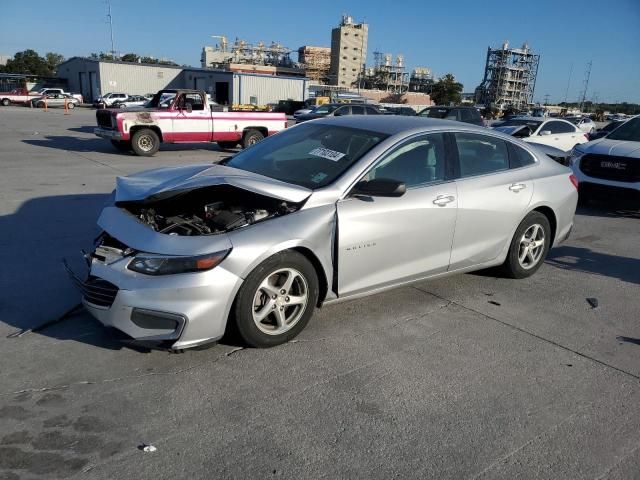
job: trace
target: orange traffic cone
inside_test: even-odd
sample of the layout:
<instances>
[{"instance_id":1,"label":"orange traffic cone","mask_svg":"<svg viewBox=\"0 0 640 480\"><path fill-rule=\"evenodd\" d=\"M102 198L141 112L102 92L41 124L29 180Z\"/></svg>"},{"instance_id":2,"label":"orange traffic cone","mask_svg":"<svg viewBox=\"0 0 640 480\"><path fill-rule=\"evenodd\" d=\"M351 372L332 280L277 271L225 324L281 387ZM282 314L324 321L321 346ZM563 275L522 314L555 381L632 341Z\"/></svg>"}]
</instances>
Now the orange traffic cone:
<instances>
[{"instance_id":1,"label":"orange traffic cone","mask_svg":"<svg viewBox=\"0 0 640 480\"><path fill-rule=\"evenodd\" d=\"M42 110L47 111L48 111L47 98L45 94L44 99L44 109Z\"/></svg>"},{"instance_id":2,"label":"orange traffic cone","mask_svg":"<svg viewBox=\"0 0 640 480\"><path fill-rule=\"evenodd\" d=\"M70 115L70 111L69 110L67 98L65 96L64 103L64 115Z\"/></svg>"}]
</instances>

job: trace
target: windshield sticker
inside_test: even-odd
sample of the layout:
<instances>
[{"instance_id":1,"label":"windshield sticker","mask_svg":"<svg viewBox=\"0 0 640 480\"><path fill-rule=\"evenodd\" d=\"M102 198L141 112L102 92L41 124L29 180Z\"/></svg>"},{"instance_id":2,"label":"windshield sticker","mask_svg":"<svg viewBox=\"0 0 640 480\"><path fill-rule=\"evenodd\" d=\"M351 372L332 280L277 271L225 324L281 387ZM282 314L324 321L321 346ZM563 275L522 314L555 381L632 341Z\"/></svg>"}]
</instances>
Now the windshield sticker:
<instances>
[{"instance_id":1,"label":"windshield sticker","mask_svg":"<svg viewBox=\"0 0 640 480\"><path fill-rule=\"evenodd\" d=\"M338 161L345 156L345 154L325 148L319 147L309 152L309 154L323 158L333 161Z\"/></svg>"},{"instance_id":2,"label":"windshield sticker","mask_svg":"<svg viewBox=\"0 0 640 480\"><path fill-rule=\"evenodd\" d=\"M322 182L328 175L324 173L321 172L314 175L311 177L311 181L316 184L318 184Z\"/></svg>"}]
</instances>

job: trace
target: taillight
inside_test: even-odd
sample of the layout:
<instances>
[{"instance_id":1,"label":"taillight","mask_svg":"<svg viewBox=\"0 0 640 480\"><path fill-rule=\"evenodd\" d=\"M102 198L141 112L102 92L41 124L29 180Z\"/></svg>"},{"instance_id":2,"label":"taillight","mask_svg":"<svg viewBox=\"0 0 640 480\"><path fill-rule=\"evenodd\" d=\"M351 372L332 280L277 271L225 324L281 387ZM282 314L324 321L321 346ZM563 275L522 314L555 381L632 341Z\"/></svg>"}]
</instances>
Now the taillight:
<instances>
[{"instance_id":1,"label":"taillight","mask_svg":"<svg viewBox=\"0 0 640 480\"><path fill-rule=\"evenodd\" d=\"M579 183L577 177L573 174L572 173L569 177L570 180L573 185L576 189L578 189L578 185Z\"/></svg>"}]
</instances>

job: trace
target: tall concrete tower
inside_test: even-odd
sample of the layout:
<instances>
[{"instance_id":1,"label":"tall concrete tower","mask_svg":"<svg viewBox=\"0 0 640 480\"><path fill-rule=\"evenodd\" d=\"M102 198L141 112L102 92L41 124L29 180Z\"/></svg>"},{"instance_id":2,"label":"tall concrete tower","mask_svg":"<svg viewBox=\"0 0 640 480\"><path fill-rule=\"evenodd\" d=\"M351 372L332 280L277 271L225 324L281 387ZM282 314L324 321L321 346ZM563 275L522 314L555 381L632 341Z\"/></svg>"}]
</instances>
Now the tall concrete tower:
<instances>
[{"instance_id":1,"label":"tall concrete tower","mask_svg":"<svg viewBox=\"0 0 640 480\"><path fill-rule=\"evenodd\" d=\"M368 34L368 25L363 23L356 24L351 16L344 15L339 26L332 29L331 50L331 63L329 76L330 84L348 88L356 85L364 68L366 61Z\"/></svg>"}]
</instances>

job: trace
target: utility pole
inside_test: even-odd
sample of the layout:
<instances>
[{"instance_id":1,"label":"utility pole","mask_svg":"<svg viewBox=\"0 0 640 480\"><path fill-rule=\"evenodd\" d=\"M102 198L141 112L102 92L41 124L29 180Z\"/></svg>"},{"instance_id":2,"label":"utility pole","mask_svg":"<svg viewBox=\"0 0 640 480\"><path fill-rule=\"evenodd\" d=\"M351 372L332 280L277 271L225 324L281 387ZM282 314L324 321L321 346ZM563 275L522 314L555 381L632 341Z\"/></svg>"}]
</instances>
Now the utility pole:
<instances>
[{"instance_id":1,"label":"utility pole","mask_svg":"<svg viewBox=\"0 0 640 480\"><path fill-rule=\"evenodd\" d=\"M547 104L548 106L549 100L550 95L548 93L544 95L544 103L545 107Z\"/></svg>"},{"instance_id":2,"label":"utility pole","mask_svg":"<svg viewBox=\"0 0 640 480\"><path fill-rule=\"evenodd\" d=\"M580 111L582 111L586 98L590 76L592 65L592 61L589 61L586 68L584 81L583 84L583 89L580 102Z\"/></svg>"},{"instance_id":3,"label":"utility pole","mask_svg":"<svg viewBox=\"0 0 640 480\"><path fill-rule=\"evenodd\" d=\"M570 85L573 68L573 63L572 64L571 62L569 75L567 85L565 92L564 101L565 105L566 104L568 96L568 93Z\"/></svg>"},{"instance_id":4,"label":"utility pole","mask_svg":"<svg viewBox=\"0 0 640 480\"><path fill-rule=\"evenodd\" d=\"M114 43L113 25L112 18L111 8L111 4L110 0L106 0L106 1L108 8L108 12L107 16L109 23L110 31L111 49L111 53L112 59L116 59L116 53Z\"/></svg>"}]
</instances>

